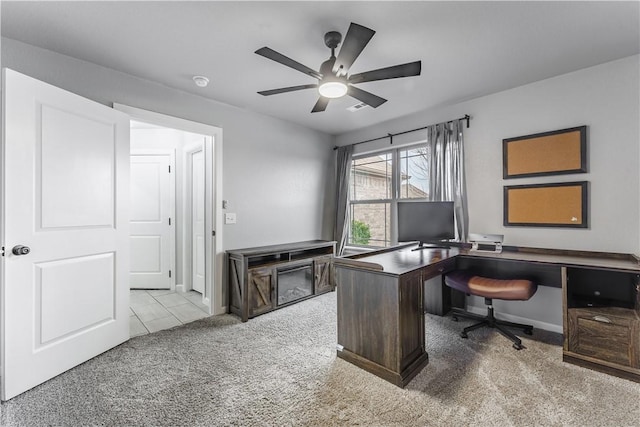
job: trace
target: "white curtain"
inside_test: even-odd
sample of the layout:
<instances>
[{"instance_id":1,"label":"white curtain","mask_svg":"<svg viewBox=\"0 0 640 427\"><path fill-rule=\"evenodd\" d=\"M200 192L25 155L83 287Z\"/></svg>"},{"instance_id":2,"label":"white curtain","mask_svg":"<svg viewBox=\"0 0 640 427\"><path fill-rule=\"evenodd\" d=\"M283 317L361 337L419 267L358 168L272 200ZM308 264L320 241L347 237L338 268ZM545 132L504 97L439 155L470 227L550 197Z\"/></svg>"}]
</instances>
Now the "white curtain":
<instances>
[{"instance_id":1,"label":"white curtain","mask_svg":"<svg viewBox=\"0 0 640 427\"><path fill-rule=\"evenodd\" d=\"M353 145L343 146L338 148L336 162L337 169L336 184L336 213L334 231L334 239L337 244L336 251L336 255L342 255L347 241L350 223L349 214L349 182L352 163Z\"/></svg>"},{"instance_id":2,"label":"white curtain","mask_svg":"<svg viewBox=\"0 0 640 427\"><path fill-rule=\"evenodd\" d=\"M433 125L427 128L427 145L429 153L430 185L430 200L437 201L454 201L456 229L456 238L465 243L468 237L468 215L464 163L463 127L461 119L450 122Z\"/></svg>"}]
</instances>

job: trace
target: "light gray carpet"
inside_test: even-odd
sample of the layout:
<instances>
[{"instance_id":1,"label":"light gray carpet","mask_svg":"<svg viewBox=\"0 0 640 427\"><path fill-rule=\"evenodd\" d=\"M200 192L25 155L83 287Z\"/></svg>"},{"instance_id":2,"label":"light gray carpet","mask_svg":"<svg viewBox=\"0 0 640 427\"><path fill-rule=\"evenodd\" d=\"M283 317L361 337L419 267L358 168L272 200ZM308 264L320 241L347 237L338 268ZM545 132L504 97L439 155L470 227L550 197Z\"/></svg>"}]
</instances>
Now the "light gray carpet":
<instances>
[{"instance_id":1,"label":"light gray carpet","mask_svg":"<svg viewBox=\"0 0 640 427\"><path fill-rule=\"evenodd\" d=\"M155 425L188 426L194 425L273 426L335 426L340 425L383 426L640 426L640 385L561 362L561 336L536 330L533 337L523 336L525 350L515 351L504 337L488 329L473 332L467 340L460 339L457 332L466 322L455 323L449 318L428 316L426 321L427 349L430 355L430 364L403 390L336 357L336 293L329 293L242 323L235 317L228 315L206 319L172 329L136 338L1 405L0 424L4 426Z\"/></svg>"}]
</instances>

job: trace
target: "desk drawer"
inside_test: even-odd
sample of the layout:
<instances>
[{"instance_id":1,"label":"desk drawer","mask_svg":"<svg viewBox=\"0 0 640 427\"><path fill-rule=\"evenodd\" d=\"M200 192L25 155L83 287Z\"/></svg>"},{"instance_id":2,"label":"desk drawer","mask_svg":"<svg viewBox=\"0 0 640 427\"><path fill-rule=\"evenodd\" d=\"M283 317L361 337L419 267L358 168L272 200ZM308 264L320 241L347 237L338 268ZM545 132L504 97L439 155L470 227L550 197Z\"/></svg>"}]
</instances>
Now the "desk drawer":
<instances>
[{"instance_id":1,"label":"desk drawer","mask_svg":"<svg viewBox=\"0 0 640 427\"><path fill-rule=\"evenodd\" d=\"M443 275L455 268L455 259L448 259L436 265L426 267L421 270L421 276L424 288L424 298L423 305L426 313L435 314L441 316L445 315L449 311L451 304L451 289L445 286L441 277Z\"/></svg>"},{"instance_id":2,"label":"desk drawer","mask_svg":"<svg viewBox=\"0 0 640 427\"><path fill-rule=\"evenodd\" d=\"M612 363L636 368L640 367L639 359L640 355L640 337L638 337L639 323L633 310L629 310L607 307L601 308L568 308L569 326L569 350L583 355L588 356Z\"/></svg>"},{"instance_id":3,"label":"desk drawer","mask_svg":"<svg viewBox=\"0 0 640 427\"><path fill-rule=\"evenodd\" d=\"M455 269L455 258L447 259L440 263L426 267L421 270L422 276L422 280L424 281L434 277L442 275Z\"/></svg>"}]
</instances>

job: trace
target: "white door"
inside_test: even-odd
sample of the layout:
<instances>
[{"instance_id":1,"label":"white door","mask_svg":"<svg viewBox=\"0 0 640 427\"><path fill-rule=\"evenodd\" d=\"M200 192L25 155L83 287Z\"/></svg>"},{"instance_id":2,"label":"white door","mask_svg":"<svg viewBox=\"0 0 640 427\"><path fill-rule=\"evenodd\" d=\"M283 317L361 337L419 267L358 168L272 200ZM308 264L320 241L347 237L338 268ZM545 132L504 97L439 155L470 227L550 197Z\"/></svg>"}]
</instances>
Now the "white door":
<instances>
[{"instance_id":1,"label":"white door","mask_svg":"<svg viewBox=\"0 0 640 427\"><path fill-rule=\"evenodd\" d=\"M172 179L172 156L168 154L162 155L131 155L130 187L130 288L135 289L170 289L172 282L171 264L172 255L174 220L172 212L173 199L171 194L174 187Z\"/></svg>"},{"instance_id":2,"label":"white door","mask_svg":"<svg viewBox=\"0 0 640 427\"><path fill-rule=\"evenodd\" d=\"M129 339L129 251L129 222L128 217L129 191L129 119L125 114L5 68L3 72L3 123L4 129L2 171L3 186L2 201L4 215L2 219L2 300L1 399L7 400ZM31 248L29 253L14 256L12 248L19 252L20 246Z\"/></svg>"},{"instance_id":3,"label":"white door","mask_svg":"<svg viewBox=\"0 0 640 427\"><path fill-rule=\"evenodd\" d=\"M191 214L192 234L191 238L192 246L192 289L204 295L205 275L205 238L204 234L205 228L205 178L204 149L191 153L191 169L192 173L191 178Z\"/></svg>"}]
</instances>

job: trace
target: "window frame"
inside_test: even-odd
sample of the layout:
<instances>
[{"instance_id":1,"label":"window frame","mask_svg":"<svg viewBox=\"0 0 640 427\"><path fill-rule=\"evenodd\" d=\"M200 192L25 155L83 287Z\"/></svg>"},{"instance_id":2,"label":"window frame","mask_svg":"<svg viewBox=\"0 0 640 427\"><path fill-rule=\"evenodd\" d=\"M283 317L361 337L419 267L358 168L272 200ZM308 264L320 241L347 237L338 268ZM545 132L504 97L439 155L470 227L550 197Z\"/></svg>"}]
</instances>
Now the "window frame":
<instances>
[{"instance_id":1,"label":"window frame","mask_svg":"<svg viewBox=\"0 0 640 427\"><path fill-rule=\"evenodd\" d=\"M354 163L360 159L376 156L391 155L391 183L390 198L367 199L355 200L349 199L349 229L346 247L356 251L360 249L382 249L398 245L397 218L397 202L403 200L409 200L409 198L401 198L401 159L400 152L407 151L420 147L427 147L426 141L419 142L405 145L389 149L378 150L354 155L352 161L350 176L355 181ZM352 214L354 205L377 204L389 203L389 213L390 217L389 224L390 225L388 246L385 235L384 246L362 245L352 243L351 228L351 224L354 219ZM413 200L430 200L426 198L411 198ZM353 181L349 185L356 185Z\"/></svg>"}]
</instances>

